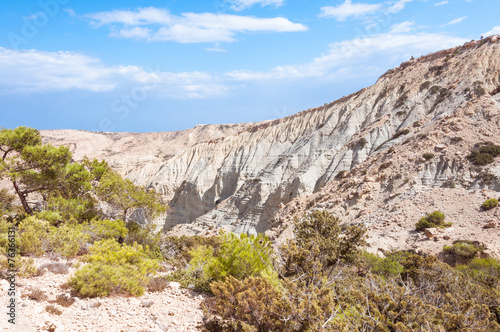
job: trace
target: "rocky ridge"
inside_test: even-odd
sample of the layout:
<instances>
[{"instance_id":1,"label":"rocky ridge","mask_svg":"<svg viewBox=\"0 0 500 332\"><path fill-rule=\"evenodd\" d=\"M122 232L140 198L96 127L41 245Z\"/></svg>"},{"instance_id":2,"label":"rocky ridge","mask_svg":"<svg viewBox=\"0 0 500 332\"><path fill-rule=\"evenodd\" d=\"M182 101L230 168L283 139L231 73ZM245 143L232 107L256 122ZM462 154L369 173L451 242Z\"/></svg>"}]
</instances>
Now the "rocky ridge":
<instances>
[{"instance_id":1,"label":"rocky ridge","mask_svg":"<svg viewBox=\"0 0 500 332\"><path fill-rule=\"evenodd\" d=\"M376 230L386 224L392 225L395 213L406 214L404 228L430 209L444 203L443 199L467 201L483 189L474 206L464 207L456 218L474 217L478 202L485 197L498 195L500 168L498 162L479 171L464 159L475 143L487 140L498 144L498 115L500 107L500 45L498 36L493 36L408 61L386 73L372 86L321 107L310 109L282 119L245 125L227 126L228 130L205 138L195 138L181 148L176 148L186 136L184 132L145 134L143 142L127 134L92 134L107 138L114 135L120 139L112 144L121 154L113 154L101 148L98 155L90 148L84 152L89 156L110 159L121 172L136 183L153 187L163 194L171 208L163 222L166 230L186 234L205 233L222 227L235 232L265 232L277 238L285 237L289 218L314 207L325 207L338 214L346 222L362 222L371 226L370 234L378 234ZM71 140L62 132L41 132L50 143L70 144ZM419 204L417 210L406 208L396 210L386 209L387 205L406 206L411 202L425 201L430 196L435 204ZM485 172L494 176L489 184L482 183L477 177ZM422 153L436 154L430 161L422 161ZM347 171L344 181L335 180L342 171ZM398 238L381 247L386 248L400 242ZM487 214L481 214L480 221L491 222ZM84 154L76 145L75 158ZM454 182L454 190L441 188ZM169 141L170 134L179 137L177 141ZM158 156L143 152L159 151ZM456 136L463 140L454 142Z\"/></svg>"}]
</instances>

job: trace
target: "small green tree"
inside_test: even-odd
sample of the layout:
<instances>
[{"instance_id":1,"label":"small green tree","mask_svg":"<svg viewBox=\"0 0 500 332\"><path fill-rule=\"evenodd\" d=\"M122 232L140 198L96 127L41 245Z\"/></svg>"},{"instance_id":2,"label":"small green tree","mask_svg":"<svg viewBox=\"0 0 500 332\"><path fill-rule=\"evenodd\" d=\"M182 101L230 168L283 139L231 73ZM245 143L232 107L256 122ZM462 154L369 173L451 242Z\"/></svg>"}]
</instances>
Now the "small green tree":
<instances>
[{"instance_id":1,"label":"small green tree","mask_svg":"<svg viewBox=\"0 0 500 332\"><path fill-rule=\"evenodd\" d=\"M3 154L0 163L0 177L10 179L14 188L26 213L32 215L33 211L27 201L28 194L39 193L45 201L50 197L60 197L67 199L83 197L91 190L92 175L87 171L83 165L71 163L72 154L66 146L55 147L49 144L42 144L39 132L35 129L24 127L18 127L14 129L0 129L0 150Z\"/></svg>"},{"instance_id":2,"label":"small green tree","mask_svg":"<svg viewBox=\"0 0 500 332\"><path fill-rule=\"evenodd\" d=\"M166 211L166 207L162 203L161 196L153 190L147 190L146 188L134 185L133 182L127 179L123 179L120 175L111 169L107 169L102 175L98 184L96 191L100 199L106 202L115 208L121 210L121 218L126 222L130 210L138 208L142 208L148 218L153 219L161 213Z\"/></svg>"},{"instance_id":3,"label":"small green tree","mask_svg":"<svg viewBox=\"0 0 500 332\"><path fill-rule=\"evenodd\" d=\"M366 228L358 225L341 227L339 219L326 211L321 211L317 210L301 219L295 219L295 239L288 241L287 245L280 248L283 255L284 261L283 267L285 276L289 276L312 271L316 269L331 267L340 261L352 261L362 246L366 244L365 238Z\"/></svg>"},{"instance_id":4,"label":"small green tree","mask_svg":"<svg viewBox=\"0 0 500 332\"><path fill-rule=\"evenodd\" d=\"M129 211L134 208L142 208L148 218L153 218L166 210L161 201L161 196L154 191L135 185L129 180L125 180L104 161L84 159L81 163L72 162L72 154L66 146L55 147L49 144L42 144L41 136L37 130L26 127L18 127L14 129L0 129L0 177L10 180L25 212L32 216L34 212L27 199L30 194L37 194L41 195L48 210L58 212L63 219L75 218L80 221L88 221L98 216L97 202L98 198L121 210L125 221Z\"/></svg>"}]
</instances>

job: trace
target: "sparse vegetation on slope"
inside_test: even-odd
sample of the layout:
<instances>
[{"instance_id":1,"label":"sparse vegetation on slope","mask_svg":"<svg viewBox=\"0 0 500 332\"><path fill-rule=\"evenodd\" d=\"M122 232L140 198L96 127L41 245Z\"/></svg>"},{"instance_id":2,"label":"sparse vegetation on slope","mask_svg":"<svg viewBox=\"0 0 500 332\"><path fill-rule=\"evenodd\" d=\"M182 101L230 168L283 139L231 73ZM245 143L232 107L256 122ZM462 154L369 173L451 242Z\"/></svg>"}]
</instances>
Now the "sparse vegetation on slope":
<instances>
[{"instance_id":1,"label":"sparse vegetation on slope","mask_svg":"<svg viewBox=\"0 0 500 332\"><path fill-rule=\"evenodd\" d=\"M485 210L489 210L494 208L499 205L499 201L496 199L492 198L485 201L482 205L482 206Z\"/></svg>"},{"instance_id":2,"label":"sparse vegetation on slope","mask_svg":"<svg viewBox=\"0 0 500 332\"><path fill-rule=\"evenodd\" d=\"M422 217L415 225L417 230L423 230L427 228L444 227L448 227L452 225L451 223L446 223L444 222L445 216L441 211L435 211L425 216L427 217Z\"/></svg>"}]
</instances>

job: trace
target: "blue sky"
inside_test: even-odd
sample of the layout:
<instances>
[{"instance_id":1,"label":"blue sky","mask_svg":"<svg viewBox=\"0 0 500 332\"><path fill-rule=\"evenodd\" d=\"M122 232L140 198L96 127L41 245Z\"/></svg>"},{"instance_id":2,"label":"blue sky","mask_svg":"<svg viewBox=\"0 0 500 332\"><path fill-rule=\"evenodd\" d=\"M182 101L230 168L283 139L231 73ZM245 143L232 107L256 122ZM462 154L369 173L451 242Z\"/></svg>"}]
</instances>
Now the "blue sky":
<instances>
[{"instance_id":1,"label":"blue sky","mask_svg":"<svg viewBox=\"0 0 500 332\"><path fill-rule=\"evenodd\" d=\"M0 126L11 128L22 125L45 129L73 129L141 132L182 130L199 124L248 122L279 118L332 101L374 83L381 74L413 56L417 57L434 51L459 45L483 35L500 34L500 2L496 0L284 0L143 1L5 0L0 6Z\"/></svg>"}]
</instances>

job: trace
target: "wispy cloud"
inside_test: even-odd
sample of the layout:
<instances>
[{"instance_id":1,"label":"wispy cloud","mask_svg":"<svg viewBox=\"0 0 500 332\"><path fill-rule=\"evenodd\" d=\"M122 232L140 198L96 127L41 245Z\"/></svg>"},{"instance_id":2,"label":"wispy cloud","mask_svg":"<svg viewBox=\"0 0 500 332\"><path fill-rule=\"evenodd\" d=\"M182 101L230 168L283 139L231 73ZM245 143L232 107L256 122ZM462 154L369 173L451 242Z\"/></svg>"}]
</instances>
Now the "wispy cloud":
<instances>
[{"instance_id":1,"label":"wispy cloud","mask_svg":"<svg viewBox=\"0 0 500 332\"><path fill-rule=\"evenodd\" d=\"M136 66L110 66L103 63L100 59L73 52L46 52L34 50L10 50L0 47L0 94L25 93L38 93L74 90L81 90L101 93L116 90L128 89L139 86L148 89L154 89L158 97L178 99L193 99L227 95L233 90L252 84L264 85L268 82L286 82L320 78L327 81L336 81L350 79L373 73L375 68L378 73L386 68L388 63L399 63L407 59L412 55L416 56L462 44L468 40L444 34L412 33L414 22L404 22L393 26L390 32L330 44L327 52L307 63L296 65L280 65L265 71L235 70L223 73L203 72L197 71L176 73L164 71L159 68L151 70Z\"/></svg>"},{"instance_id":2,"label":"wispy cloud","mask_svg":"<svg viewBox=\"0 0 500 332\"><path fill-rule=\"evenodd\" d=\"M390 30L390 32L395 33L404 33L409 32L415 29L414 25L416 24L413 22L407 21L397 24L393 25Z\"/></svg>"},{"instance_id":3,"label":"wispy cloud","mask_svg":"<svg viewBox=\"0 0 500 332\"><path fill-rule=\"evenodd\" d=\"M295 66L278 66L268 71L251 71L241 70L229 72L225 75L237 80L265 80L288 79L298 79L312 77L334 77L337 72L342 71L343 75L335 79L346 79L360 73L373 66L374 59L393 59L401 61L408 58L412 55L420 55L450 47L462 44L468 40L443 34L417 33L413 34L392 32L381 34L334 43L330 45L328 53L306 64ZM402 30L410 31L411 24L404 24L407 28Z\"/></svg>"},{"instance_id":4,"label":"wispy cloud","mask_svg":"<svg viewBox=\"0 0 500 332\"><path fill-rule=\"evenodd\" d=\"M435 6L439 6L444 5L449 3L447 0L446 1L442 1L435 4Z\"/></svg>"},{"instance_id":5,"label":"wispy cloud","mask_svg":"<svg viewBox=\"0 0 500 332\"><path fill-rule=\"evenodd\" d=\"M413 1L414 0L399 0L388 8L387 11L389 13L393 14L398 12L404 9L407 3L409 3Z\"/></svg>"},{"instance_id":6,"label":"wispy cloud","mask_svg":"<svg viewBox=\"0 0 500 332\"><path fill-rule=\"evenodd\" d=\"M212 74L203 72L187 72L175 73L167 72L156 69L150 72L141 67L135 66L111 66L103 64L100 59L73 52L46 52L35 50L11 50L0 47L0 93L41 93L62 91L79 90L95 92L107 92L113 90L136 86L140 86L146 89L155 86L165 97L176 98L199 98L221 94L228 90L228 87L218 83L216 76Z\"/></svg>"},{"instance_id":7,"label":"wispy cloud","mask_svg":"<svg viewBox=\"0 0 500 332\"><path fill-rule=\"evenodd\" d=\"M110 36L151 41L171 41L181 43L220 42L234 42L236 33L269 32L287 32L306 31L307 27L299 23L294 23L283 17L267 18L222 14L204 13L184 13L179 16L171 14L169 11L152 7L141 8L136 11L121 11L117 10L86 15L96 27L111 25Z\"/></svg>"},{"instance_id":8,"label":"wispy cloud","mask_svg":"<svg viewBox=\"0 0 500 332\"><path fill-rule=\"evenodd\" d=\"M207 51L214 52L224 53L228 51L227 50L222 48L219 43L216 43L213 47L204 49Z\"/></svg>"},{"instance_id":9,"label":"wispy cloud","mask_svg":"<svg viewBox=\"0 0 500 332\"><path fill-rule=\"evenodd\" d=\"M348 18L351 17L357 18L360 17L377 12L383 5L377 4L367 4L357 3L353 4L351 0L345 0L345 2L338 6L326 6L321 8L321 12L320 17L330 17L334 18L339 21L343 21Z\"/></svg>"},{"instance_id":10,"label":"wispy cloud","mask_svg":"<svg viewBox=\"0 0 500 332\"><path fill-rule=\"evenodd\" d=\"M279 7L283 5L284 4L284 0L227 0L227 2L232 4L231 8L238 11L241 10L251 7L255 5L268 6Z\"/></svg>"},{"instance_id":11,"label":"wispy cloud","mask_svg":"<svg viewBox=\"0 0 500 332\"><path fill-rule=\"evenodd\" d=\"M493 35L500 34L500 26L495 26L494 28L487 32L482 35L487 36Z\"/></svg>"},{"instance_id":12,"label":"wispy cloud","mask_svg":"<svg viewBox=\"0 0 500 332\"><path fill-rule=\"evenodd\" d=\"M454 19L447 23L440 26L441 27L443 27L451 25L457 24L461 22L467 18L465 15L464 17L462 17Z\"/></svg>"},{"instance_id":13,"label":"wispy cloud","mask_svg":"<svg viewBox=\"0 0 500 332\"><path fill-rule=\"evenodd\" d=\"M382 12L392 14L396 13L404 9L407 3L414 1L415 0L401 0L376 4L356 3L352 3L352 0L345 0L344 3L337 6L326 6L321 8L320 17L334 18L339 21L344 21L349 18L362 18L368 15L374 14L378 12Z\"/></svg>"}]
</instances>

